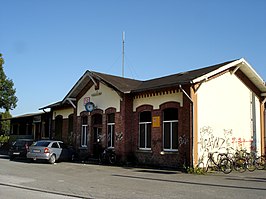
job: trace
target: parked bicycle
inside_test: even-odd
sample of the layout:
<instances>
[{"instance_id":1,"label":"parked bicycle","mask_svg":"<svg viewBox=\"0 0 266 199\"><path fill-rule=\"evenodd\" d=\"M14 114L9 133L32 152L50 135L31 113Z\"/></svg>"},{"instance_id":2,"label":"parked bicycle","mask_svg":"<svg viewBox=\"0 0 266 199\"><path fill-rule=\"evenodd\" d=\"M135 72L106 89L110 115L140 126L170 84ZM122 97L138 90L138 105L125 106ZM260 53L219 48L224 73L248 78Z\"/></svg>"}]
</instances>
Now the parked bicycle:
<instances>
[{"instance_id":1,"label":"parked bicycle","mask_svg":"<svg viewBox=\"0 0 266 199\"><path fill-rule=\"evenodd\" d=\"M227 157L223 153L219 153L215 152L216 153L209 153L208 156L208 160L206 166L206 172L211 171L221 171L226 174L229 174L233 169L233 162ZM215 159L215 154L218 157L216 158Z\"/></svg>"},{"instance_id":2,"label":"parked bicycle","mask_svg":"<svg viewBox=\"0 0 266 199\"><path fill-rule=\"evenodd\" d=\"M256 167L259 171L260 170L266 169L266 155L263 155L261 156L257 158L256 159L256 163L255 161Z\"/></svg>"},{"instance_id":3,"label":"parked bicycle","mask_svg":"<svg viewBox=\"0 0 266 199\"><path fill-rule=\"evenodd\" d=\"M114 165L116 162L116 154L114 149L110 148L105 148L107 149L104 149L102 153L100 155L99 160L100 164L107 164Z\"/></svg>"}]
</instances>

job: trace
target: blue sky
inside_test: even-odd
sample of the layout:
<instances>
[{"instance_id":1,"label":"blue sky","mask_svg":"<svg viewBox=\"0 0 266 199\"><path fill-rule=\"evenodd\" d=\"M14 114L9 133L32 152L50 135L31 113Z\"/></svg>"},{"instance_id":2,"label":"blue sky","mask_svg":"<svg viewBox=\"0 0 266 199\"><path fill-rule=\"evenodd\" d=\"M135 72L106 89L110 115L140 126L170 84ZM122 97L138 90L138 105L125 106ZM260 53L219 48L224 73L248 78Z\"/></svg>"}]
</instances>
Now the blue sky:
<instances>
[{"instance_id":1,"label":"blue sky","mask_svg":"<svg viewBox=\"0 0 266 199\"><path fill-rule=\"evenodd\" d=\"M91 70L116 75L122 75L122 32L125 31L125 77L144 80L190 70L244 57L263 79L266 80L266 0L260 0L161 0L43 0L0 0L0 50L5 60L4 70L9 79L13 80L18 100L17 108L11 111L12 116L37 112L40 107L62 100L69 91L86 70Z\"/></svg>"}]
</instances>

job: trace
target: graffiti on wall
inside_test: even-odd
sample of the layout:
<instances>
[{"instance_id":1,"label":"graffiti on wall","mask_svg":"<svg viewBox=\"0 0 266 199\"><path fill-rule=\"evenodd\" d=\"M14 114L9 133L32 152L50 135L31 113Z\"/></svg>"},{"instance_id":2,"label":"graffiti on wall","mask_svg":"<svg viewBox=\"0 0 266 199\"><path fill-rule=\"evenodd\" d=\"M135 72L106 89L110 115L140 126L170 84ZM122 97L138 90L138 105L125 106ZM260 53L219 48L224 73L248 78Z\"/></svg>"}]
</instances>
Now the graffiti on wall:
<instances>
[{"instance_id":1,"label":"graffiti on wall","mask_svg":"<svg viewBox=\"0 0 266 199\"><path fill-rule=\"evenodd\" d=\"M123 133L121 132L117 132L116 131L115 136L116 141L121 141L123 138Z\"/></svg>"},{"instance_id":2,"label":"graffiti on wall","mask_svg":"<svg viewBox=\"0 0 266 199\"><path fill-rule=\"evenodd\" d=\"M184 145L188 144L189 140L185 135L181 135L180 137L179 135L178 141L179 147L183 145Z\"/></svg>"},{"instance_id":3,"label":"graffiti on wall","mask_svg":"<svg viewBox=\"0 0 266 199\"><path fill-rule=\"evenodd\" d=\"M220 152L224 151L228 149L247 149L251 147L252 145L253 140L251 139L248 140L244 138L234 136L232 129L225 129L223 130L223 134L218 135L214 133L212 128L209 126L205 126L200 129L200 136L198 144L199 146L199 155L200 159L203 159L207 157L209 152L216 152L216 151Z\"/></svg>"}]
</instances>

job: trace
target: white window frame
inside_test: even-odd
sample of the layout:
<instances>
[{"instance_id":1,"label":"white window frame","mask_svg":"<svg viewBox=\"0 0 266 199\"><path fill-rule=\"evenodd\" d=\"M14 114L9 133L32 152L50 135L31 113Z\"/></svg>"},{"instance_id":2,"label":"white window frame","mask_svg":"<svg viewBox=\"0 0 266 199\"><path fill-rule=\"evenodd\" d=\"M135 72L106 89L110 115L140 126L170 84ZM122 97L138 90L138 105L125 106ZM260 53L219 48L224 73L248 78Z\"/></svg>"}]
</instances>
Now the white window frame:
<instances>
[{"instance_id":1,"label":"white window frame","mask_svg":"<svg viewBox=\"0 0 266 199\"><path fill-rule=\"evenodd\" d=\"M150 124L150 126L152 122L139 122L139 149L142 150L151 150L151 147L147 147L147 140L148 142L147 137L148 137L147 132L147 125ZM140 141L141 143L140 139L141 140L140 130L140 126L143 125L143 123L145 128L144 129L145 133L144 131L144 140L145 138L144 142L145 146L144 147L140 147Z\"/></svg>"},{"instance_id":2,"label":"white window frame","mask_svg":"<svg viewBox=\"0 0 266 199\"><path fill-rule=\"evenodd\" d=\"M172 126L173 128L173 123L177 123L178 125L178 120L171 120L167 121L163 121L163 150L166 151L178 151L178 149L173 149L172 142L173 144L172 140L173 142L173 130ZM165 123L170 123L170 149L167 148L167 150L164 145L165 141L164 143L165 139Z\"/></svg>"},{"instance_id":3,"label":"white window frame","mask_svg":"<svg viewBox=\"0 0 266 199\"><path fill-rule=\"evenodd\" d=\"M82 126L81 135L81 147L87 147L87 140L88 142L87 137L87 133L88 125L87 124L83 124Z\"/></svg>"},{"instance_id":4,"label":"white window frame","mask_svg":"<svg viewBox=\"0 0 266 199\"><path fill-rule=\"evenodd\" d=\"M107 131L108 129L107 136L107 147L110 148L114 148L113 137L114 135L115 137L114 133L115 127L115 123L107 123ZM110 141L111 145L109 147L109 134L110 136ZM109 127L111 127L110 130L111 128L111 132L109 132Z\"/></svg>"}]
</instances>

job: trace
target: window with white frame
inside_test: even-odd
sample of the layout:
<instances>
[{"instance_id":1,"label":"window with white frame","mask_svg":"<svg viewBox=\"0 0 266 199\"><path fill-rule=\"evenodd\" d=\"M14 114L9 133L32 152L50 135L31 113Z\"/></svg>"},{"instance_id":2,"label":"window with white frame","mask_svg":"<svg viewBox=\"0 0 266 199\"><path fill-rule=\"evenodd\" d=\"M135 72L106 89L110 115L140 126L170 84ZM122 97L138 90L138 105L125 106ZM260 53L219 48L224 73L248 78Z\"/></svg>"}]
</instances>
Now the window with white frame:
<instances>
[{"instance_id":1,"label":"window with white frame","mask_svg":"<svg viewBox=\"0 0 266 199\"><path fill-rule=\"evenodd\" d=\"M139 118L139 149L150 150L151 148L151 116L151 112L149 111L144 111L140 113Z\"/></svg>"},{"instance_id":2,"label":"window with white frame","mask_svg":"<svg viewBox=\"0 0 266 199\"><path fill-rule=\"evenodd\" d=\"M178 109L174 108L168 108L163 111L163 149L166 151L177 151L178 149Z\"/></svg>"},{"instance_id":3,"label":"window with white frame","mask_svg":"<svg viewBox=\"0 0 266 199\"><path fill-rule=\"evenodd\" d=\"M82 123L81 138L81 147L87 147L87 140L88 124L88 118L89 117L86 116L82 117Z\"/></svg>"},{"instance_id":4,"label":"window with white frame","mask_svg":"<svg viewBox=\"0 0 266 199\"><path fill-rule=\"evenodd\" d=\"M107 132L108 130L107 135L107 145L109 148L112 147L110 148L114 147L115 135L115 114L113 113L109 114L107 116Z\"/></svg>"}]
</instances>

